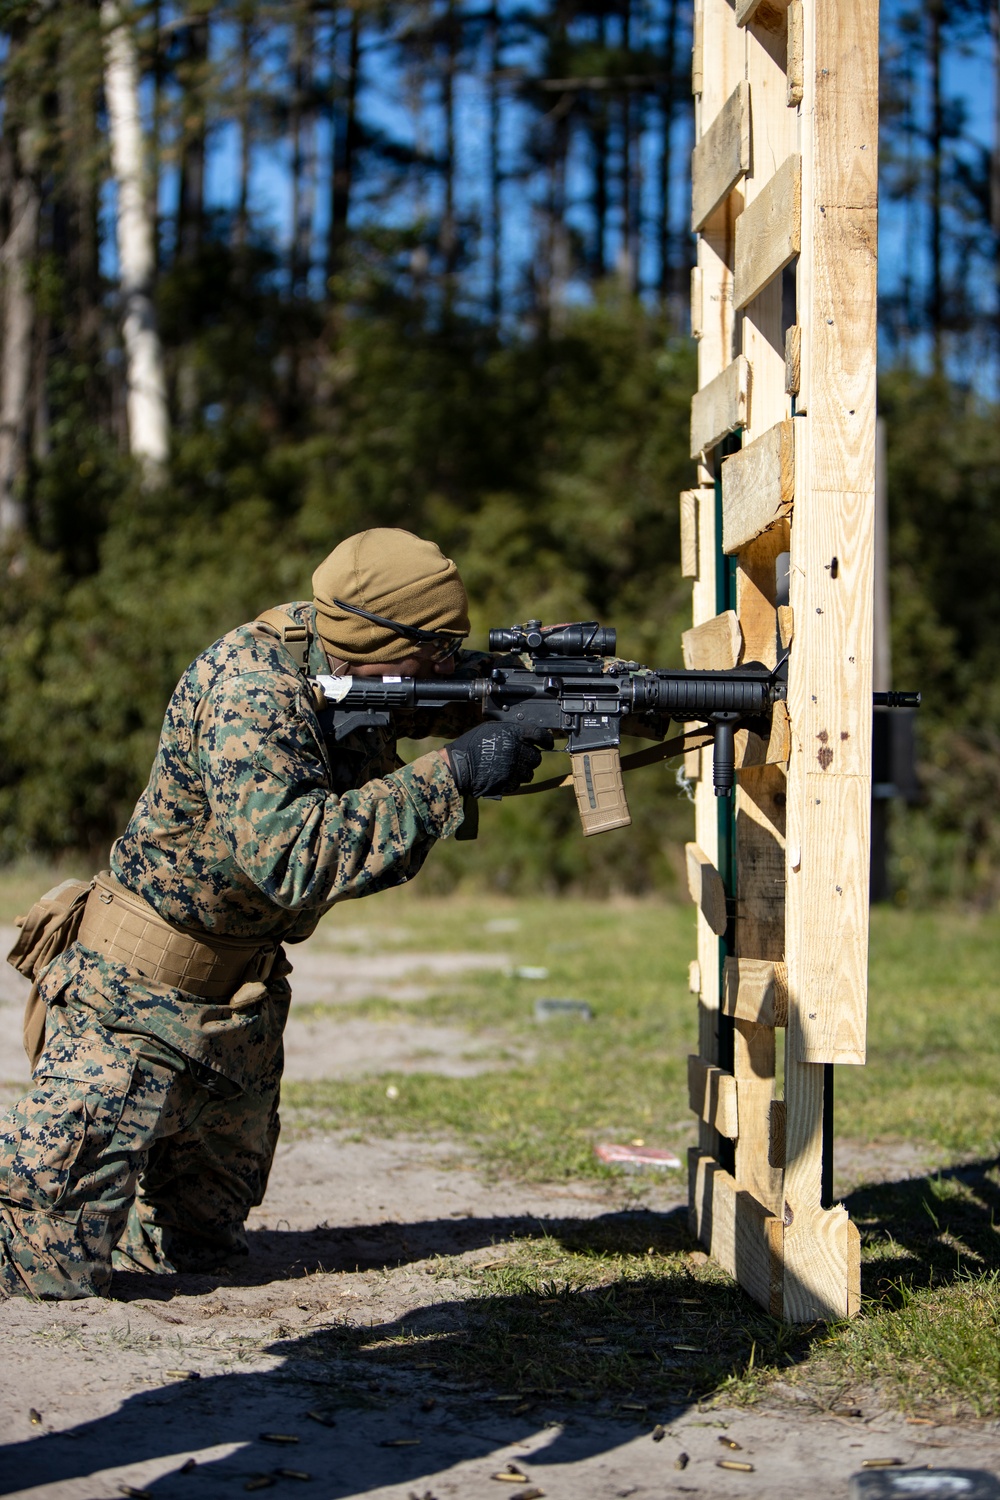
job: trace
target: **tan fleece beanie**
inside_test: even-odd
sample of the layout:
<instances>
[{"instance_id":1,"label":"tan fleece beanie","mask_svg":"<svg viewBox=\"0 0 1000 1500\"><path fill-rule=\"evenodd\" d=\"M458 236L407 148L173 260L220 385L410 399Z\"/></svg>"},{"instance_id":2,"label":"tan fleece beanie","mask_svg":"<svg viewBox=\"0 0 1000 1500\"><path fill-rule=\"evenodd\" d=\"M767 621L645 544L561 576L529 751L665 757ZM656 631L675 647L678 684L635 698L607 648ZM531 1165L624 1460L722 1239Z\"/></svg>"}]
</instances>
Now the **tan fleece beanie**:
<instances>
[{"instance_id":1,"label":"tan fleece beanie","mask_svg":"<svg viewBox=\"0 0 1000 1500\"><path fill-rule=\"evenodd\" d=\"M444 556L436 544L399 529L373 528L347 538L317 567L312 578L317 632L330 655L352 664L398 661L420 650L416 643L338 607L335 599L420 629L466 635L470 628L467 596L455 563Z\"/></svg>"}]
</instances>

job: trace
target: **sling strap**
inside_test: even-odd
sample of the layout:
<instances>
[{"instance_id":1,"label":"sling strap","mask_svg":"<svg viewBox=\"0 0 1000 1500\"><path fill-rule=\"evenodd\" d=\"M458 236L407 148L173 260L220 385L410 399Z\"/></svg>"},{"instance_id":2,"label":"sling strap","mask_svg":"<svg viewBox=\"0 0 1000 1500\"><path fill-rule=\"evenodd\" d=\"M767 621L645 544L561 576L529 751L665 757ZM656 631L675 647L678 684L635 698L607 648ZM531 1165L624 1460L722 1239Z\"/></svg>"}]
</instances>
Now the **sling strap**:
<instances>
[{"instance_id":1,"label":"sling strap","mask_svg":"<svg viewBox=\"0 0 1000 1500\"><path fill-rule=\"evenodd\" d=\"M283 609L275 607L263 612L255 618L252 626L261 628L265 634L272 638L277 638L293 658L297 667L303 674L307 674L312 634L307 626L295 620Z\"/></svg>"},{"instance_id":2,"label":"sling strap","mask_svg":"<svg viewBox=\"0 0 1000 1500\"><path fill-rule=\"evenodd\" d=\"M698 729L633 753L621 758L621 771L636 769L712 744L713 736L710 730ZM528 795L555 789L574 787L574 778L572 772L564 777L553 777L538 783L524 785L505 795Z\"/></svg>"}]
</instances>

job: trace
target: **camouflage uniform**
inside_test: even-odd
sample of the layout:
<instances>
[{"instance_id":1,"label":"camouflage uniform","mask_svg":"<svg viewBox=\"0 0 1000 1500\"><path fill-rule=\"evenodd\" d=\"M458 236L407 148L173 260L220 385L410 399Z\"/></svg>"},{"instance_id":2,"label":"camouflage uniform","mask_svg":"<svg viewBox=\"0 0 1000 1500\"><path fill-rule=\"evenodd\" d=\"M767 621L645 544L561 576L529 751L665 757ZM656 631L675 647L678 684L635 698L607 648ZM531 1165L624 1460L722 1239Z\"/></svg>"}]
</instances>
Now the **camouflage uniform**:
<instances>
[{"instance_id":1,"label":"camouflage uniform","mask_svg":"<svg viewBox=\"0 0 1000 1500\"><path fill-rule=\"evenodd\" d=\"M39 985L48 1008L46 1044L30 1091L0 1123L0 1291L66 1298L107 1292L112 1267L164 1271L205 1268L247 1251L242 1225L251 1207L262 1200L279 1127L277 1111L290 966L281 955L265 983L246 983L224 1002L212 1002L134 977L127 968L76 943L51 963ZM404 883L417 873L434 841L453 834L462 822L462 801L444 756L434 751L402 767L391 730L361 730L337 745L325 739L301 674L283 644L243 625L213 645L185 672L170 701L148 785L111 857L112 874L168 920L188 930L275 944L302 941L335 903ZM312 639L309 675L329 670L322 644ZM311 603L283 607L298 622L312 625ZM474 673L482 660L468 656L463 670ZM410 733L429 732L430 725L410 722Z\"/></svg>"}]
</instances>

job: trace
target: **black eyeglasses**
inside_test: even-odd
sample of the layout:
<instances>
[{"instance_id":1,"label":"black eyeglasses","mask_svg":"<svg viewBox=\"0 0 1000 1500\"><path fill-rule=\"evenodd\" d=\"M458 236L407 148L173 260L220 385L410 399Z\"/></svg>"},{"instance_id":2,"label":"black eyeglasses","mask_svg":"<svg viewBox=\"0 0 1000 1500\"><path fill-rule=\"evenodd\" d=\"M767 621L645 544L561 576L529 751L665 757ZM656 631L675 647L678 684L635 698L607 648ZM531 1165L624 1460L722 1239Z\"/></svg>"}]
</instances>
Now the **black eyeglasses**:
<instances>
[{"instance_id":1,"label":"black eyeglasses","mask_svg":"<svg viewBox=\"0 0 1000 1500\"><path fill-rule=\"evenodd\" d=\"M334 597L331 602L338 608L361 617L419 645L433 648L432 661L436 664L447 660L458 652L465 638L464 634L428 631L399 622L349 604Z\"/></svg>"}]
</instances>

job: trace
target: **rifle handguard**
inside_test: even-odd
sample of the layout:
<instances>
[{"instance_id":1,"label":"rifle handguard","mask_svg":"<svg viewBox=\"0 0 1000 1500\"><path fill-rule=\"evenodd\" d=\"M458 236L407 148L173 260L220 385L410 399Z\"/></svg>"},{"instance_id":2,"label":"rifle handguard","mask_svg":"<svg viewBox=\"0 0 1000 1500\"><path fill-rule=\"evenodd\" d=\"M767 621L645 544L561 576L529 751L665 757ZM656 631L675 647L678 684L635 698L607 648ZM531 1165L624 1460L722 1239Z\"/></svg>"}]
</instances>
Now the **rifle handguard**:
<instances>
[{"instance_id":1,"label":"rifle handguard","mask_svg":"<svg viewBox=\"0 0 1000 1500\"><path fill-rule=\"evenodd\" d=\"M580 752L572 755L573 783L584 836L593 835L632 824L621 773L620 753L616 747L602 749Z\"/></svg>"}]
</instances>

